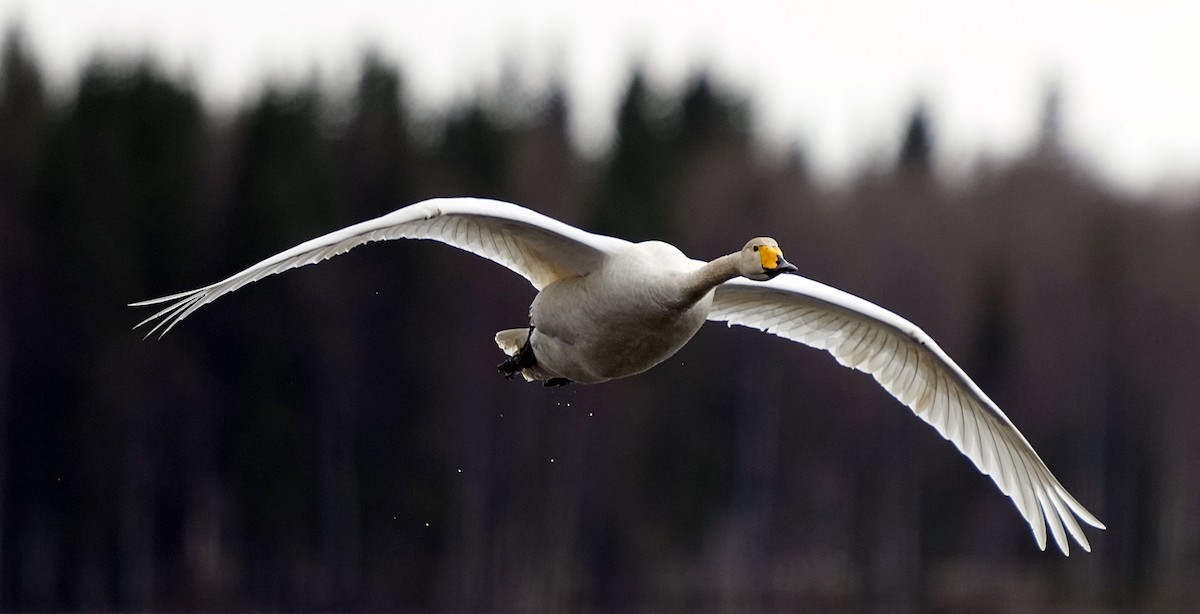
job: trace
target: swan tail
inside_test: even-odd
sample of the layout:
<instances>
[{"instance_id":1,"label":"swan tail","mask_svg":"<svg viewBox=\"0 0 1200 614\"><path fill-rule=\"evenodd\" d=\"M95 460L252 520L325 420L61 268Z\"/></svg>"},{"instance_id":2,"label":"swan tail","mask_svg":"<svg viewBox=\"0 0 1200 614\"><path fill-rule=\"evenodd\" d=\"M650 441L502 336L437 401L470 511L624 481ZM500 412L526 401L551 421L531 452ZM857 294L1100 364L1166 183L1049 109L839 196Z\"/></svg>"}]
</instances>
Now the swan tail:
<instances>
[{"instance_id":1,"label":"swan tail","mask_svg":"<svg viewBox=\"0 0 1200 614\"><path fill-rule=\"evenodd\" d=\"M506 329L496 333L495 340L500 349L508 356L514 356L520 351L527 341L530 333L529 328Z\"/></svg>"},{"instance_id":2,"label":"swan tail","mask_svg":"<svg viewBox=\"0 0 1200 614\"><path fill-rule=\"evenodd\" d=\"M533 369L536 363L533 357L532 350L527 347L528 339L533 327L507 329L496 333L495 340L500 349L510 358L497 367L501 373L510 378L518 372L528 383L538 379Z\"/></svg>"}]
</instances>

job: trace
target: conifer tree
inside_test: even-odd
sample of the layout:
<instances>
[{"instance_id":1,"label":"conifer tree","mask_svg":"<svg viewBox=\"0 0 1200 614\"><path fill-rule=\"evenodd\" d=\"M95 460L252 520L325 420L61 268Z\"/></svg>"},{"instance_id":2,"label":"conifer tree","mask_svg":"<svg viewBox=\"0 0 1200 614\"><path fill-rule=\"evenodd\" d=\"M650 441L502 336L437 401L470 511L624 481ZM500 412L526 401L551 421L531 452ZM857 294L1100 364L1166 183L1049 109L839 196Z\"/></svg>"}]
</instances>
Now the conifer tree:
<instances>
[{"instance_id":1,"label":"conifer tree","mask_svg":"<svg viewBox=\"0 0 1200 614\"><path fill-rule=\"evenodd\" d=\"M661 109L650 90L642 69L635 69L618 109L612 149L599 186L595 214L597 230L632 240L671 239L671 214L667 209L666 190L671 178L668 156L668 143L663 133Z\"/></svg>"},{"instance_id":2,"label":"conifer tree","mask_svg":"<svg viewBox=\"0 0 1200 614\"><path fill-rule=\"evenodd\" d=\"M927 176L932 172L933 140L927 108L924 103L918 103L911 113L906 126L899 154L898 168L903 174L912 175Z\"/></svg>"}]
</instances>

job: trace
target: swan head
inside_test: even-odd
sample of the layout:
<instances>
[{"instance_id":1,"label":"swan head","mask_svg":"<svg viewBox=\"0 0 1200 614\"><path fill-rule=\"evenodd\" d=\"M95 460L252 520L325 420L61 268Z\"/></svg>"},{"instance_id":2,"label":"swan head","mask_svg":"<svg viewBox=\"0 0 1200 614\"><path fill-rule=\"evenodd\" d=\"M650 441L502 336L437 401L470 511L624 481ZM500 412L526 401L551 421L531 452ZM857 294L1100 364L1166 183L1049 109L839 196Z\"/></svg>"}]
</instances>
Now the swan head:
<instances>
[{"instance_id":1,"label":"swan head","mask_svg":"<svg viewBox=\"0 0 1200 614\"><path fill-rule=\"evenodd\" d=\"M785 260L781 249L775 239L767 237L757 237L749 241L740 252L738 261L740 274L749 279L757 281L766 281L773 278L782 273L796 273L799 269Z\"/></svg>"}]
</instances>

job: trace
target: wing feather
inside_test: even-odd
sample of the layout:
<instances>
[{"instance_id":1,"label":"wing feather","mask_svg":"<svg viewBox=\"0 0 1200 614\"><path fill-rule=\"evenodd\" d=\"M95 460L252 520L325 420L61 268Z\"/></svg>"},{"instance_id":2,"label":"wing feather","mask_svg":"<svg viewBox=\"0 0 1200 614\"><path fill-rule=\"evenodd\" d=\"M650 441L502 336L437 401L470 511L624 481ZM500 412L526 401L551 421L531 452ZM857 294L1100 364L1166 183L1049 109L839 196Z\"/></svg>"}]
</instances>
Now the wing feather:
<instances>
[{"instance_id":1,"label":"wing feather","mask_svg":"<svg viewBox=\"0 0 1200 614\"><path fill-rule=\"evenodd\" d=\"M130 306L145 306L167 303L166 307L139 323L137 327L154 323L147 336L156 332L163 335L194 311L224 295L270 275L323 261L369 242L406 238L436 240L494 261L523 276L538 290L563 277L583 275L598 268L607 255L629 243L624 240L590 233L511 203L475 198L428 199L383 216L344 228L310 240L262 261L226 279L198 289L135 303Z\"/></svg>"},{"instance_id":2,"label":"wing feather","mask_svg":"<svg viewBox=\"0 0 1200 614\"><path fill-rule=\"evenodd\" d=\"M918 388L918 379L922 372L921 365L920 355L914 347L906 345L906 356L900 380L905 382L901 387L897 398L907 406L913 405L915 398L914 394Z\"/></svg>"},{"instance_id":3,"label":"wing feather","mask_svg":"<svg viewBox=\"0 0 1200 614\"><path fill-rule=\"evenodd\" d=\"M1091 550L1078 520L1103 530L1104 526L1065 490L1012 422L927 334L903 318L874 304L831 287L797 276L785 275L768 282L753 282L738 278L720 285L715 292L710 320L752 327L829 352L843 365L871 374L884 388L956 446L984 475L989 475L1027 521L1040 548L1046 547L1047 529L1062 553L1069 554L1068 534L1085 550Z\"/></svg>"}]
</instances>

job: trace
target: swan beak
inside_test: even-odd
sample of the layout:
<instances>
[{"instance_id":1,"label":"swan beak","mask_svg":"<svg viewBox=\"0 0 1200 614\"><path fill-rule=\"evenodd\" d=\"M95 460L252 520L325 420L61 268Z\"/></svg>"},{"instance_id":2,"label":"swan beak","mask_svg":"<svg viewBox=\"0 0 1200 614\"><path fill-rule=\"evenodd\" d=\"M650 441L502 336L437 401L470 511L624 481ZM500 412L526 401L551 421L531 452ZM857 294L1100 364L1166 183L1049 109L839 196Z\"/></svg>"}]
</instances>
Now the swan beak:
<instances>
[{"instance_id":1,"label":"swan beak","mask_svg":"<svg viewBox=\"0 0 1200 614\"><path fill-rule=\"evenodd\" d=\"M798 268L786 261L783 256L782 251L779 247L770 245L765 245L761 246L755 246L754 250L758 253L764 274L769 278L773 278L782 273L794 273L798 272Z\"/></svg>"},{"instance_id":2,"label":"swan beak","mask_svg":"<svg viewBox=\"0 0 1200 614\"><path fill-rule=\"evenodd\" d=\"M787 273L797 274L799 270L796 266L788 262L780 255L779 255L776 266L766 272L770 278L774 278L780 274Z\"/></svg>"}]
</instances>

